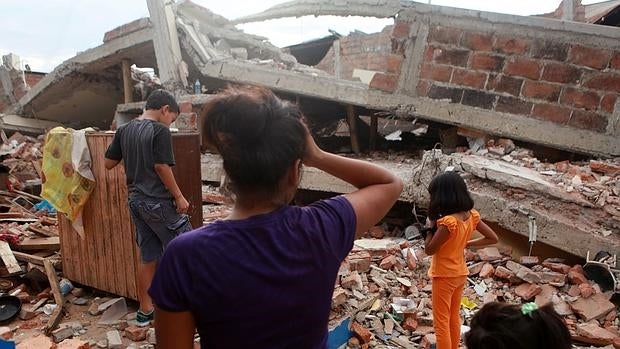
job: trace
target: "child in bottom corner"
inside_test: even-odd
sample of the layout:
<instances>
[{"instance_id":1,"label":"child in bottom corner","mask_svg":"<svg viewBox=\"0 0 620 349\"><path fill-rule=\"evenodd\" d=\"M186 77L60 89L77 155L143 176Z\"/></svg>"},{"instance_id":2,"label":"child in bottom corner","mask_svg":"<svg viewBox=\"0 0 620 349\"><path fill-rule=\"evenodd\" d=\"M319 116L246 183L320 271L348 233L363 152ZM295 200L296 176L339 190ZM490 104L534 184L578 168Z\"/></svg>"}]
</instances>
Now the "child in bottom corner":
<instances>
[{"instance_id":1,"label":"child in bottom corner","mask_svg":"<svg viewBox=\"0 0 620 349\"><path fill-rule=\"evenodd\" d=\"M461 322L460 315L460 306L463 289L469 273L465 262L464 251L465 247L490 245L498 242L498 238L495 232L480 219L480 214L474 208L474 203L469 193L465 182L457 172L446 172L435 177L431 182L429 186L430 201L428 215L428 220L432 233L427 234L425 241L425 253L432 256L429 276L432 280L432 297L433 319L437 341L437 349L455 349L459 348ZM470 239L474 229L482 234L481 238Z\"/></svg>"},{"instance_id":2,"label":"child in bottom corner","mask_svg":"<svg viewBox=\"0 0 620 349\"><path fill-rule=\"evenodd\" d=\"M493 302L487 304L473 316L471 323L471 329L465 336L465 343L468 349L568 349L572 348L570 333L561 316L554 310L552 305L548 304L539 308L536 303L526 303L522 305Z\"/></svg>"}]
</instances>

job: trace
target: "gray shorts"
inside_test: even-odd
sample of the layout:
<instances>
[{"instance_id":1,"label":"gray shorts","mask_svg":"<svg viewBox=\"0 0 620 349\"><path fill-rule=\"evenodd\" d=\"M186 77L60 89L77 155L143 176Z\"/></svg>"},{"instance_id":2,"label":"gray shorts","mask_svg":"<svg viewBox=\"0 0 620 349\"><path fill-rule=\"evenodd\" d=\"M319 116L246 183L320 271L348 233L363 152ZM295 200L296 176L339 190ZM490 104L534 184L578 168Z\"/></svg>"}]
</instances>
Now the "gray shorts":
<instances>
[{"instance_id":1,"label":"gray shorts","mask_svg":"<svg viewBox=\"0 0 620 349\"><path fill-rule=\"evenodd\" d=\"M136 230L136 241L139 247L142 261L146 263L152 262L160 259L166 246L173 238L182 233L192 230L188 215L178 214L173 200L136 196L131 196L128 201L130 211Z\"/></svg>"}]
</instances>

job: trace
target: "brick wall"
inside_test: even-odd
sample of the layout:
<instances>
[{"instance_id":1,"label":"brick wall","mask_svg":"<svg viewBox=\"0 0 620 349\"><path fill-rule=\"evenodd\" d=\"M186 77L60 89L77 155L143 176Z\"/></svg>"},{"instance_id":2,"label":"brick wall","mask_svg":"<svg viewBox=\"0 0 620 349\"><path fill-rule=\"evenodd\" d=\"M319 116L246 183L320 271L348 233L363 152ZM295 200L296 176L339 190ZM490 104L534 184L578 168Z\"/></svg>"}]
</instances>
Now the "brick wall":
<instances>
[{"instance_id":1,"label":"brick wall","mask_svg":"<svg viewBox=\"0 0 620 349\"><path fill-rule=\"evenodd\" d=\"M606 129L620 91L620 51L590 45L586 42L571 42L568 35L566 41L550 40L489 32L479 32L444 26L431 26L419 73L419 80L416 91L418 95L435 99L449 99L451 102L506 113L517 114L579 128L602 132Z\"/></svg>"},{"instance_id":2,"label":"brick wall","mask_svg":"<svg viewBox=\"0 0 620 349\"><path fill-rule=\"evenodd\" d=\"M390 40L393 26L388 26L380 32L372 34L354 34L340 38L340 55L341 77L343 79L351 80L354 69L360 69L376 71L386 71L395 64L392 52L392 48ZM323 59L315 67L334 75L334 52L332 47Z\"/></svg>"},{"instance_id":3,"label":"brick wall","mask_svg":"<svg viewBox=\"0 0 620 349\"><path fill-rule=\"evenodd\" d=\"M27 85L31 88L39 82L45 75L44 73L32 72L25 72L24 74L25 76L25 80Z\"/></svg>"}]
</instances>

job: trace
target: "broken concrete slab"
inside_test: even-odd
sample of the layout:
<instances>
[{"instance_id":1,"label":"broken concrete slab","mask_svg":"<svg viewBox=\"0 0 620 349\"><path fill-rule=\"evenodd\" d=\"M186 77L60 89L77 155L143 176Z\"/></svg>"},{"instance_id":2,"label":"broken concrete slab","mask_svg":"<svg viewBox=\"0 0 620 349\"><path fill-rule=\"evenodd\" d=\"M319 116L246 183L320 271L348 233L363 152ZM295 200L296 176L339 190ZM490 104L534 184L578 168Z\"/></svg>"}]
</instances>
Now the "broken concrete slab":
<instances>
[{"instance_id":1,"label":"broken concrete slab","mask_svg":"<svg viewBox=\"0 0 620 349\"><path fill-rule=\"evenodd\" d=\"M576 328L576 335L572 336L573 340L593 345L599 346L603 346L613 344L614 339L618 337L617 335L601 327L597 324L592 322L582 324L578 324Z\"/></svg>"},{"instance_id":2,"label":"broken concrete slab","mask_svg":"<svg viewBox=\"0 0 620 349\"><path fill-rule=\"evenodd\" d=\"M242 17L231 22L235 24L249 23L274 19L290 17L315 16L361 16L381 18L393 17L404 8L410 7L414 4L408 1L394 0L375 1L371 0L353 1L306 0L302 1L291 1L276 5L260 13Z\"/></svg>"},{"instance_id":3,"label":"broken concrete slab","mask_svg":"<svg viewBox=\"0 0 620 349\"><path fill-rule=\"evenodd\" d=\"M107 331L106 336L108 347L110 349L120 349L123 347L123 343L121 337L120 332L116 330Z\"/></svg>"},{"instance_id":4,"label":"broken concrete slab","mask_svg":"<svg viewBox=\"0 0 620 349\"><path fill-rule=\"evenodd\" d=\"M117 298L103 304L99 306L99 310L106 309L103 313L98 323L101 324L111 324L115 323L124 317L128 312L128 310L125 298Z\"/></svg>"},{"instance_id":5,"label":"broken concrete slab","mask_svg":"<svg viewBox=\"0 0 620 349\"><path fill-rule=\"evenodd\" d=\"M460 157L460 163L464 170L481 178L491 180L511 187L518 188L530 191L535 191L545 195L550 195L563 201L576 203L588 207L592 207L592 204L585 200L574 194L568 193L563 189L557 187L557 185L546 180L543 175L531 169L518 166L505 162L474 155L465 155Z\"/></svg>"},{"instance_id":6,"label":"broken concrete slab","mask_svg":"<svg viewBox=\"0 0 620 349\"><path fill-rule=\"evenodd\" d=\"M600 226L600 210L569 203L564 203L544 195L532 194L533 200L517 200L507 195L505 188L497 188L478 178L467 178L470 193L478 210L484 213L483 220L499 224L499 226L527 237L529 232L530 217L535 219L539 227L546 227L538 233L538 241L585 258L588 250L593 251L607 250L611 246L620 246L620 236L613 234L606 236L594 233L593 227ZM409 203L413 202L423 207L428 203L428 192L426 188L433 177L448 166L458 164L451 156L444 155L439 152L425 152L424 159L411 158L406 161L388 161L381 159L372 159L374 163L389 170L402 180L405 186L401 194L400 201ZM317 169L304 167L299 189L336 193L348 193L354 191L354 187ZM221 157L205 153L201 159L202 173L202 181L219 183L224 173ZM424 163L439 164L435 166L423 166ZM538 200L546 205L537 205Z\"/></svg>"},{"instance_id":7,"label":"broken concrete slab","mask_svg":"<svg viewBox=\"0 0 620 349\"><path fill-rule=\"evenodd\" d=\"M609 301L608 297L603 294L598 293L588 298L581 298L581 297L574 302L570 304L574 312L578 314L580 317L586 321L596 320L601 318L607 315L611 311L615 309L615 305Z\"/></svg>"}]
</instances>

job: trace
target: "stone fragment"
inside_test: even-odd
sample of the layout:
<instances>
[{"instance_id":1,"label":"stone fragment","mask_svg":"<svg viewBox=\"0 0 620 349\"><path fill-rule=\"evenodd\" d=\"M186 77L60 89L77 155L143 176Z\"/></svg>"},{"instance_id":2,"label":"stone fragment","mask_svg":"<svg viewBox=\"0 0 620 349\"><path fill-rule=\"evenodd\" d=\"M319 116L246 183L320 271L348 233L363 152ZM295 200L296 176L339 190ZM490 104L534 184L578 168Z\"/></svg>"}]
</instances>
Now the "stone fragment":
<instances>
[{"instance_id":1,"label":"stone fragment","mask_svg":"<svg viewBox=\"0 0 620 349\"><path fill-rule=\"evenodd\" d=\"M414 270L416 269L417 265L417 261L415 256L411 248L408 248L407 251L406 258L406 262L409 269L413 271Z\"/></svg>"},{"instance_id":2,"label":"stone fragment","mask_svg":"<svg viewBox=\"0 0 620 349\"><path fill-rule=\"evenodd\" d=\"M578 324L576 328L576 336L573 336L573 339L585 343L598 346L602 346L609 345L614 343L614 339L618 336L601 327L597 324L593 322L586 323Z\"/></svg>"},{"instance_id":3,"label":"stone fragment","mask_svg":"<svg viewBox=\"0 0 620 349\"><path fill-rule=\"evenodd\" d=\"M590 297L596 293L594 288L588 283L583 283L578 286L580 293L581 297L585 298L589 298Z\"/></svg>"},{"instance_id":4,"label":"stone fragment","mask_svg":"<svg viewBox=\"0 0 620 349\"><path fill-rule=\"evenodd\" d=\"M393 268L397 263L396 257L394 255L390 255L386 257L380 262L380 268L387 270L389 270Z\"/></svg>"},{"instance_id":5,"label":"stone fragment","mask_svg":"<svg viewBox=\"0 0 620 349\"><path fill-rule=\"evenodd\" d=\"M373 238L378 239L382 239L385 235L385 230L380 226L375 226L369 229L369 235Z\"/></svg>"},{"instance_id":6,"label":"stone fragment","mask_svg":"<svg viewBox=\"0 0 620 349\"><path fill-rule=\"evenodd\" d=\"M573 311L578 314L581 318L587 322L595 319L597 320L601 318L606 316L609 312L615 309L614 304L610 302L604 294L597 293L588 298L580 298L571 304Z\"/></svg>"},{"instance_id":7,"label":"stone fragment","mask_svg":"<svg viewBox=\"0 0 620 349\"><path fill-rule=\"evenodd\" d=\"M108 344L108 348L111 349L119 349L123 348L123 345L121 337L120 332L116 330L111 330L113 331L109 331L106 333L106 337Z\"/></svg>"},{"instance_id":8,"label":"stone fragment","mask_svg":"<svg viewBox=\"0 0 620 349\"><path fill-rule=\"evenodd\" d=\"M60 343L59 343L56 349L90 349L91 347L89 343L83 340L75 339L67 339Z\"/></svg>"},{"instance_id":9,"label":"stone fragment","mask_svg":"<svg viewBox=\"0 0 620 349\"><path fill-rule=\"evenodd\" d=\"M341 305L346 303L347 299L347 295L345 290L341 287L337 287L334 291L332 298L332 307L337 307Z\"/></svg>"},{"instance_id":10,"label":"stone fragment","mask_svg":"<svg viewBox=\"0 0 620 349\"><path fill-rule=\"evenodd\" d=\"M535 265L539 264L539 257L537 256L522 256L520 259L520 264L525 265L523 266L531 267Z\"/></svg>"},{"instance_id":11,"label":"stone fragment","mask_svg":"<svg viewBox=\"0 0 620 349\"><path fill-rule=\"evenodd\" d=\"M493 261L498 260L502 258L502 256L497 247L487 247L482 249L478 250L478 255L481 261Z\"/></svg>"},{"instance_id":12,"label":"stone fragment","mask_svg":"<svg viewBox=\"0 0 620 349\"><path fill-rule=\"evenodd\" d=\"M52 337L55 343L59 343L66 339L70 338L74 335L74 331L73 328L66 326L67 327L62 327L57 329L52 332Z\"/></svg>"},{"instance_id":13,"label":"stone fragment","mask_svg":"<svg viewBox=\"0 0 620 349\"><path fill-rule=\"evenodd\" d=\"M146 327L130 326L125 329L125 336L129 339L134 342L138 342L143 341L147 338L147 334L149 329L150 328Z\"/></svg>"},{"instance_id":14,"label":"stone fragment","mask_svg":"<svg viewBox=\"0 0 620 349\"><path fill-rule=\"evenodd\" d=\"M523 283L515 288L515 294L523 299L524 301L528 301L534 298L534 297L542 292L542 288L539 285L527 283Z\"/></svg>"},{"instance_id":15,"label":"stone fragment","mask_svg":"<svg viewBox=\"0 0 620 349\"><path fill-rule=\"evenodd\" d=\"M489 278L493 276L495 272L495 268L489 263L485 263L482 267L482 268L479 274L480 278L487 279L485 278Z\"/></svg>"},{"instance_id":16,"label":"stone fragment","mask_svg":"<svg viewBox=\"0 0 620 349\"><path fill-rule=\"evenodd\" d=\"M359 339L362 345L365 344L369 343L372 337L372 333L367 329L363 326L357 322L353 321L351 324L351 330L355 336Z\"/></svg>"}]
</instances>

